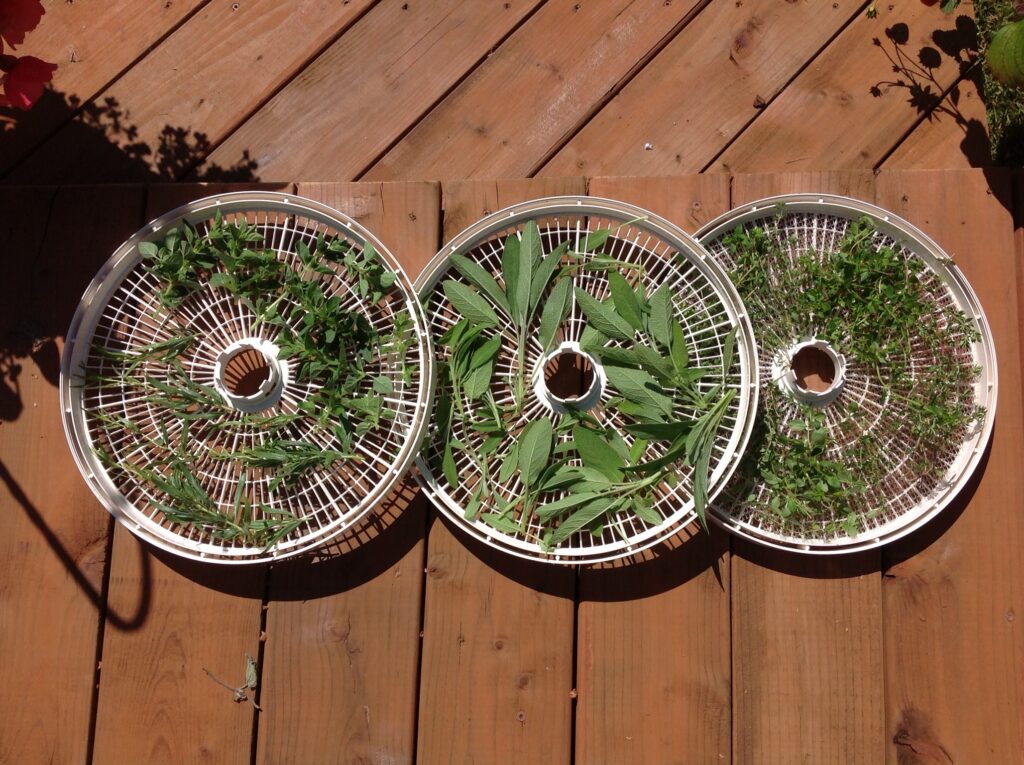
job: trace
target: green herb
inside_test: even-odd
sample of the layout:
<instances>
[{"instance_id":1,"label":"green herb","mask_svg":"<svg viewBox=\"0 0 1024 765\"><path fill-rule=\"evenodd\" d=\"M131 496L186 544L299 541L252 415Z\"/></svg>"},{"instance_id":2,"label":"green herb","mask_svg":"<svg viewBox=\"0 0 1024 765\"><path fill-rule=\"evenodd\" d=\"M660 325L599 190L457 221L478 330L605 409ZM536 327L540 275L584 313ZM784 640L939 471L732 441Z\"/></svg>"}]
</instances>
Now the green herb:
<instances>
[{"instance_id":1,"label":"green herb","mask_svg":"<svg viewBox=\"0 0 1024 765\"><path fill-rule=\"evenodd\" d=\"M879 393L885 416L837 400L833 426L828 425L823 410L797 403L771 383L763 386L757 425L730 495L743 512L766 519L778 529L792 534L857 534L886 501L893 468L888 441L914 457L900 469L900 483L938 480L951 449L956 450L981 414L974 406L973 387L978 374L967 350L979 337L971 319L941 300L945 288L919 259L884 241L869 218L854 221L833 251L794 253L795 246L780 233L785 230L785 210L774 223L738 228L721 240L733 262L731 276L759 333L765 368L777 352L810 335L834 344Z\"/></svg>"}]
</instances>

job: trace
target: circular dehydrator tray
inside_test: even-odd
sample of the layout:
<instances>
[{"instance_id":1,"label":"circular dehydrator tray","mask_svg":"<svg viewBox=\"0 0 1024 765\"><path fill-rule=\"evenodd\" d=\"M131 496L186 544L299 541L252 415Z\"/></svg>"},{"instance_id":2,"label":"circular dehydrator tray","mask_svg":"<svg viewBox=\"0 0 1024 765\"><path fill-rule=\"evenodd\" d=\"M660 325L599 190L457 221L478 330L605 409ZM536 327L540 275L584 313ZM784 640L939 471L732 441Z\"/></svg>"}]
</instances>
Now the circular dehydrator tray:
<instances>
[{"instance_id":1,"label":"circular dehydrator tray","mask_svg":"<svg viewBox=\"0 0 1024 765\"><path fill-rule=\"evenodd\" d=\"M997 395L996 359L991 333L979 301L962 273L934 242L914 226L881 208L849 198L817 194L799 194L762 199L729 212L700 229L697 238L733 278L755 322L760 352L761 396L758 423L741 467L712 507L712 516L731 531L760 544L798 552L824 554L870 549L906 535L939 513L966 484L981 458L992 431ZM821 274L861 273L851 257L845 266L835 256L846 236L862 236L873 253L892 253L893 273L913 273L916 280L881 303L896 306L906 293L920 295L905 305L922 307L914 322L896 318L858 327L841 309L817 316L803 315L804 297L822 289ZM737 252L755 253L754 245L737 245L734 231L751 238L757 228L766 234L776 255L761 258L757 290L738 270ZM811 345L829 357L815 393L795 387L792 359ZM884 358L865 361L850 349L869 340L886 344L884 328L900 323L913 324L901 343L892 342ZM838 487L826 482L817 496L794 482L794 476L820 475L819 470L832 473ZM785 497L828 496L833 498L805 504L810 514L785 504ZM817 448L814 459L796 456L783 437ZM870 290L860 289L850 305L872 300ZM889 277L868 277L877 290ZM820 267L813 281L805 275ZM771 321L758 322L758 316L773 316ZM839 479L846 470L851 481Z\"/></svg>"},{"instance_id":2,"label":"circular dehydrator tray","mask_svg":"<svg viewBox=\"0 0 1024 765\"><path fill-rule=\"evenodd\" d=\"M372 234L346 216L315 201L273 192L238 192L195 201L156 219L117 249L86 290L68 332L61 368L61 404L66 435L82 474L103 505L136 535L177 555L222 563L252 563L300 554L347 530L379 502L410 467L425 430L432 396L433 356L422 310L411 283L395 259ZM165 271L155 271L151 255L181 250L159 250L174 229L182 241L186 225L202 243L215 231L249 230L261 238L248 246L265 254L262 266L199 265L193 288L169 294ZM347 372L333 362L317 369L315 356L330 348L350 365ZM258 286L240 286L256 267L273 276ZM290 348L311 338L313 350ZM335 330L328 339L324 320Z\"/></svg>"},{"instance_id":3,"label":"circular dehydrator tray","mask_svg":"<svg viewBox=\"0 0 1024 765\"><path fill-rule=\"evenodd\" d=\"M604 357L607 348L630 348L634 340L647 341L643 332L635 332L633 340L611 338L602 352L590 348L595 336L584 332L588 319L575 290L582 290L599 302L609 299L611 272L622 276L632 289L642 286L648 299L661 287L662 311L677 320L689 351L689 366L707 369L707 376L695 382L695 389L722 407L722 416L708 441L708 494L713 497L733 471L748 438L757 401L757 356L752 331L740 300L721 269L685 234L667 221L631 205L592 197L557 197L525 202L487 216L458 235L437 254L415 283L426 309L438 363L437 401L427 443L417 462L423 487L442 512L473 537L513 555L555 563L580 564L622 558L664 540L695 519L694 469L682 460L671 461L672 479L655 479L649 498L654 514L639 515L626 510L607 516L553 544L535 513L525 514L517 499L524 495L521 444L531 426L543 432L545 417L554 427L552 454L566 457L566 469L583 464L579 450L568 447L575 434L558 430L569 422L567 408L586 409L599 425L621 435L625 449L636 443L625 427L643 420L613 408L621 376ZM475 292L495 321L480 334L481 343L501 342L485 385L475 384L476 395L492 394L503 424L497 435L472 428L489 415L490 405L464 392L462 402L473 415L459 416L448 368L453 354L444 337L464 316L448 295ZM607 271L582 268L540 282L544 285L529 321L513 319L514 301L508 298L503 262L509 236L523 253L537 239L534 277L561 244L560 269L572 263L594 267L611 258L624 264ZM574 356L580 381L575 392L549 389L547 361L561 354ZM544 314L560 280L572 280L566 291L565 313L546 348L541 346ZM696 420L699 412L672 393L670 420ZM635 462L654 460L669 451L668 443L651 440ZM534 509L543 509L566 497L564 489L542 492ZM450 481L444 470L445 444L456 444L451 449ZM494 280L492 289L481 288L481 273ZM493 293L495 288L507 298L508 310ZM721 369L727 355L733 357L728 369ZM521 375L517 347L523 348ZM511 458L514 470L503 470ZM460 269L451 257L462 258ZM450 439L441 431L450 426ZM516 392L522 379L522 397Z\"/></svg>"}]
</instances>

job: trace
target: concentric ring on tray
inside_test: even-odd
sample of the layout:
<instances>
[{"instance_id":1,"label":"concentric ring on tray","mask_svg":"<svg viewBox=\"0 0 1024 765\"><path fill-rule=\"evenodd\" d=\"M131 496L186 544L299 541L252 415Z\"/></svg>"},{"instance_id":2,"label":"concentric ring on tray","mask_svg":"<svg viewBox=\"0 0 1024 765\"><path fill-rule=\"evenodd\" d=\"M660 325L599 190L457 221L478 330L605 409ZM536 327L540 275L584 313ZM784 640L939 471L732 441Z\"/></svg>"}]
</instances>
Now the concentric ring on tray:
<instances>
[{"instance_id":1,"label":"concentric ring on tray","mask_svg":"<svg viewBox=\"0 0 1024 765\"><path fill-rule=\"evenodd\" d=\"M997 371L993 339L981 305L965 277L938 245L911 224L878 207L849 198L817 194L797 194L760 200L736 209L705 225L696 237L732 277L757 328L760 351L761 399L756 429L739 470L712 506L712 516L731 531L755 542L780 549L822 554L860 551L895 540L920 527L949 504L977 468L992 431L997 395Z\"/></svg>"},{"instance_id":2,"label":"concentric ring on tray","mask_svg":"<svg viewBox=\"0 0 1024 765\"><path fill-rule=\"evenodd\" d=\"M177 555L222 563L253 563L301 554L348 530L386 495L411 465L426 427L432 398L433 357L422 308L404 270L376 237L347 216L315 201L273 192L238 192L198 200L155 219L117 249L86 290L70 326L62 360L60 392L65 431L78 467L101 503L136 535Z\"/></svg>"},{"instance_id":3,"label":"concentric ring on tray","mask_svg":"<svg viewBox=\"0 0 1024 765\"><path fill-rule=\"evenodd\" d=\"M444 246L416 281L438 356L437 411L418 463L422 486L441 511L473 537L513 555L566 565L623 558L669 537L695 519L695 493L714 496L734 470L748 438L757 401L757 356L751 328L742 304L724 273L689 236L658 216L626 203L590 197L554 197L518 204L476 222ZM694 455L704 449L704 462L681 458L685 433L696 431ZM518 264L529 264L531 276L524 282ZM635 434L641 430L660 430L647 439ZM679 438L657 440L666 429ZM667 341L677 324L678 341ZM670 347L678 354L672 367ZM630 362L640 352L644 362Z\"/></svg>"}]
</instances>

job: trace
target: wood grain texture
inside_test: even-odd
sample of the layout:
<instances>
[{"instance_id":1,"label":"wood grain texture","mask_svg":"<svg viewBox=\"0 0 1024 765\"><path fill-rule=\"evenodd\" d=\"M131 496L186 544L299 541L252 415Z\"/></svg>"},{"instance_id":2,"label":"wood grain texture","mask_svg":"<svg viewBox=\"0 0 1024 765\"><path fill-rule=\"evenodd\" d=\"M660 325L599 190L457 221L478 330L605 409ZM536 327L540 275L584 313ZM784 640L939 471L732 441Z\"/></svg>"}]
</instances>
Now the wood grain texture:
<instances>
[{"instance_id":1,"label":"wood grain texture","mask_svg":"<svg viewBox=\"0 0 1024 765\"><path fill-rule=\"evenodd\" d=\"M986 113L977 82L972 79L965 79L953 87L943 101L919 124L880 166L886 169L965 169L969 167L986 167L992 165Z\"/></svg>"},{"instance_id":2,"label":"wood grain texture","mask_svg":"<svg viewBox=\"0 0 1024 765\"><path fill-rule=\"evenodd\" d=\"M542 168L540 174L676 175L700 172L741 131L819 49L862 8L861 0L844 0L827 4L810 0L770 0L766 2L712 2Z\"/></svg>"},{"instance_id":3,"label":"wood grain texture","mask_svg":"<svg viewBox=\"0 0 1024 765\"><path fill-rule=\"evenodd\" d=\"M529 175L562 140L586 120L604 96L626 77L705 3L698 0L634 0L630 2L576 2L572 0L555 0L546 4L367 173L366 177L384 179L438 178L442 179L516 177Z\"/></svg>"},{"instance_id":4,"label":"wood grain texture","mask_svg":"<svg viewBox=\"0 0 1024 765\"><path fill-rule=\"evenodd\" d=\"M871 765L882 760L885 725L883 695L881 585L879 571L881 556L877 552L823 559L788 556L737 539L733 541L731 562L733 666L733 758L736 763L841 763ZM871 172L838 172L737 176L732 179L732 206L775 194L808 191L839 193L872 202L874 195Z\"/></svg>"},{"instance_id":5,"label":"wood grain texture","mask_svg":"<svg viewBox=\"0 0 1024 765\"><path fill-rule=\"evenodd\" d=\"M952 506L918 534L885 549L885 575L882 581L885 627L886 761L894 765L921 765L980 762L1021 763L1024 750L1024 636L1015 621L1024 610L1024 568L1019 551L1024 540L1024 475L1019 466L1024 447L1022 434L1020 316L1017 290L1020 253L1015 254L1010 179L1006 171L882 172L878 179L878 201L927 232L953 257L976 291L993 331L999 367L998 407L991 449L978 477Z\"/></svg>"},{"instance_id":6,"label":"wood grain texture","mask_svg":"<svg viewBox=\"0 0 1024 765\"><path fill-rule=\"evenodd\" d=\"M180 560L139 541L119 523L115 528L111 560L108 602L112 613L128 613L141 602L148 604L144 618L128 627L108 618L104 638L95 738L95 762L179 763L184 762L250 763L254 708L249 704L234 704L231 692L208 678L205 669L233 687L244 683L247 653L257 657L266 571L264 566L220 566ZM147 198L146 221L185 203L221 191L242 190L245 186L184 184L151 186ZM290 184L279 188L291 192Z\"/></svg>"},{"instance_id":7,"label":"wood grain texture","mask_svg":"<svg viewBox=\"0 0 1024 765\"><path fill-rule=\"evenodd\" d=\"M571 569L517 560L474 541L433 514L428 537L423 649L420 690L417 763L519 762L536 764L569 765L572 735L573 642L575 573ZM444 210L444 235L447 240L485 213L520 201L545 196L586 192L583 179L503 181L448 183L442 187Z\"/></svg>"},{"instance_id":8,"label":"wood grain texture","mask_svg":"<svg viewBox=\"0 0 1024 765\"><path fill-rule=\"evenodd\" d=\"M4 173L33 147L42 141L55 129L72 118L78 107L91 99L148 49L171 31L207 0L151 0L143 5L133 0L113 0L104 3L58 0L46 0L43 4L45 12L36 29L26 35L25 42L16 51L18 55L31 55L57 65L50 88L29 112L0 108L0 129L4 133L0 144L0 174Z\"/></svg>"},{"instance_id":9,"label":"wood grain texture","mask_svg":"<svg viewBox=\"0 0 1024 765\"><path fill-rule=\"evenodd\" d=\"M103 580L112 519L93 497L75 465L63 436L57 387L63 337L84 288L113 249L142 222L142 188L40 189L5 192L0 198L5 212L2 227L6 288L2 308L2 406L0 410L0 586L0 666L7 691L0 702L0 761L7 763L85 763L90 731L98 629L104 604Z\"/></svg>"},{"instance_id":10,"label":"wood grain texture","mask_svg":"<svg viewBox=\"0 0 1024 765\"><path fill-rule=\"evenodd\" d=\"M382 527L359 530L358 544L340 540L314 556L277 565L271 573L270 598L267 620L257 762L266 763L413 763L414 756L423 579L426 503L411 478L382 503L377 516ZM414 276L440 245L440 188L434 184L310 184L299 185L298 194L321 201L352 216L376 234Z\"/></svg>"},{"instance_id":11,"label":"wood grain texture","mask_svg":"<svg viewBox=\"0 0 1024 765\"><path fill-rule=\"evenodd\" d=\"M8 181L40 183L111 182L152 178L179 180L246 117L308 63L331 40L366 9L373 0L213 0L95 99L99 111L89 110L50 138L9 176ZM248 180L261 174L249 155L243 154L229 164L207 166L204 174L214 180ZM106 104L112 100L122 112L119 125L113 120ZM106 138L109 146L103 148L94 133ZM153 86L171 79L172 87ZM272 181L293 176L268 176Z\"/></svg>"},{"instance_id":12,"label":"wood grain texture","mask_svg":"<svg viewBox=\"0 0 1024 765\"><path fill-rule=\"evenodd\" d=\"M967 15L947 16L916 0L896 0L890 3L876 3L877 17L859 14L844 30L759 116L712 164L714 169L732 172L866 168L874 167L899 141L924 113L928 112L968 66L968 51L976 47L976 31L973 20Z\"/></svg>"},{"instance_id":13,"label":"wood grain texture","mask_svg":"<svg viewBox=\"0 0 1024 765\"><path fill-rule=\"evenodd\" d=\"M247 151L259 165L262 178L300 177L315 180L354 180L381 154L493 48L540 0L513 0L487 8L454 0L384 0L214 151L207 162L225 166L242 161Z\"/></svg>"},{"instance_id":14,"label":"wood grain texture","mask_svg":"<svg viewBox=\"0 0 1024 765\"><path fill-rule=\"evenodd\" d=\"M686 541L653 548L654 558L623 567L581 569L579 583L577 666L576 764L582 765L614 763L725 763L731 762L731 673L728 536L716 529L712 538L693 527L678 535ZM671 220L691 232L729 207L729 178L723 174L641 179L591 178L588 193L636 204Z\"/></svg>"}]
</instances>

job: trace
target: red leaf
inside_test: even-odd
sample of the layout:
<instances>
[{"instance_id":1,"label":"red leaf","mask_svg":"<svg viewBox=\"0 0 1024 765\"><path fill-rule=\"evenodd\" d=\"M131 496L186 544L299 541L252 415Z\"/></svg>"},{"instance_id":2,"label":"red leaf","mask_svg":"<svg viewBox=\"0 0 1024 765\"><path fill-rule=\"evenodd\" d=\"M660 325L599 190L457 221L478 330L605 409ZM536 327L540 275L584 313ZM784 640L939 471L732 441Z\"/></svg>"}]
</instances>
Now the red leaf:
<instances>
[{"instance_id":1,"label":"red leaf","mask_svg":"<svg viewBox=\"0 0 1024 765\"><path fill-rule=\"evenodd\" d=\"M23 43L26 34L36 28L44 12L41 0L1 0L0 5L0 36L13 48Z\"/></svg>"},{"instance_id":2,"label":"red leaf","mask_svg":"<svg viewBox=\"0 0 1024 765\"><path fill-rule=\"evenodd\" d=\"M10 105L23 110L29 109L32 105L42 94L46 82L50 81L57 66L31 56L25 56L17 59L13 67L5 75L3 81L6 99Z\"/></svg>"}]
</instances>

